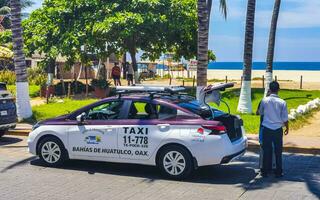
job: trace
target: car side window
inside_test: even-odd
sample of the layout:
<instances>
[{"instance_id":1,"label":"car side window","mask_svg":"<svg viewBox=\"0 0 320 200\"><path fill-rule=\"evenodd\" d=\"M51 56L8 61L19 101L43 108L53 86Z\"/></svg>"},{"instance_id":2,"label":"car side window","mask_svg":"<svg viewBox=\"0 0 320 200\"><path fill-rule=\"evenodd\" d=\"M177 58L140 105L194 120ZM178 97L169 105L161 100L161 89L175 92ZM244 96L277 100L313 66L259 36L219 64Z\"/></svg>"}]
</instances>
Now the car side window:
<instances>
[{"instance_id":1,"label":"car side window","mask_svg":"<svg viewBox=\"0 0 320 200\"><path fill-rule=\"evenodd\" d=\"M158 119L162 120L166 119L169 119L176 118L178 112L175 108L163 105L159 104L161 105L157 105Z\"/></svg>"},{"instance_id":2,"label":"car side window","mask_svg":"<svg viewBox=\"0 0 320 200\"><path fill-rule=\"evenodd\" d=\"M130 108L128 115L128 119L157 119L158 115L157 116L156 105L154 104L141 101L133 101Z\"/></svg>"},{"instance_id":3,"label":"car side window","mask_svg":"<svg viewBox=\"0 0 320 200\"><path fill-rule=\"evenodd\" d=\"M85 119L88 120L110 120L119 119L120 115L120 111L122 107L123 103L123 101L113 101L111 102L107 102L100 105L94 107L87 111Z\"/></svg>"},{"instance_id":4,"label":"car side window","mask_svg":"<svg viewBox=\"0 0 320 200\"><path fill-rule=\"evenodd\" d=\"M150 119L158 119L162 120L175 118L178 114L178 110L172 107L160 104L154 104L141 101L133 101L130 108L128 116L128 119L145 119L143 120Z\"/></svg>"}]
</instances>

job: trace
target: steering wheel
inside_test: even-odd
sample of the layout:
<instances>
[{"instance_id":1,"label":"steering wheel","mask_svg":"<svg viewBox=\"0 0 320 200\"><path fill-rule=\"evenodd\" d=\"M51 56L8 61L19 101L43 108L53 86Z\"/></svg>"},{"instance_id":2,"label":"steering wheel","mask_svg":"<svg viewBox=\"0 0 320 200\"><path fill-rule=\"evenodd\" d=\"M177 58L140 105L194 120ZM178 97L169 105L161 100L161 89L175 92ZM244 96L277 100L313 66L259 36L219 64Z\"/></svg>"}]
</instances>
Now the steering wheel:
<instances>
[{"instance_id":1,"label":"steering wheel","mask_svg":"<svg viewBox=\"0 0 320 200\"><path fill-rule=\"evenodd\" d=\"M104 113L100 112L98 112L97 115L98 119L103 120L107 120L108 119L108 115Z\"/></svg>"},{"instance_id":2,"label":"steering wheel","mask_svg":"<svg viewBox=\"0 0 320 200\"><path fill-rule=\"evenodd\" d=\"M108 115L102 112L93 112L95 113L90 113L89 115L89 119L94 120L108 120L109 116L108 118Z\"/></svg>"}]
</instances>

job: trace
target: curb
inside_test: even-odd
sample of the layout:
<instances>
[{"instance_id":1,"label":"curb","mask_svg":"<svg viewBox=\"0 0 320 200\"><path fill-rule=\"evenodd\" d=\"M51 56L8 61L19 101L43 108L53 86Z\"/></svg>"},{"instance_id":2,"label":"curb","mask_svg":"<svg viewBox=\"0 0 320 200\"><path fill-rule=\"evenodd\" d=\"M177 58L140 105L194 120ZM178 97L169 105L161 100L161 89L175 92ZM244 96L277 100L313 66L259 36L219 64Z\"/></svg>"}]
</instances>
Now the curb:
<instances>
[{"instance_id":1,"label":"curb","mask_svg":"<svg viewBox=\"0 0 320 200\"><path fill-rule=\"evenodd\" d=\"M290 153L310 154L316 155L320 155L320 148L301 147L297 146L284 146L283 148L283 152ZM258 144L250 143L250 140L247 149L248 151L259 152L260 150L260 145Z\"/></svg>"},{"instance_id":2,"label":"curb","mask_svg":"<svg viewBox=\"0 0 320 200\"><path fill-rule=\"evenodd\" d=\"M20 136L28 136L31 131L32 130L11 130L7 131L5 135L9 135Z\"/></svg>"},{"instance_id":3,"label":"curb","mask_svg":"<svg viewBox=\"0 0 320 200\"><path fill-rule=\"evenodd\" d=\"M301 147L297 146L284 146L283 148L283 152L292 153L311 154L316 154L320 155L320 148ZM6 135L21 136L28 136L31 131L32 130L25 130L19 129L21 130L9 130L6 134ZM260 145L257 143L253 142L249 140L247 149L248 151L259 152L260 150Z\"/></svg>"}]
</instances>

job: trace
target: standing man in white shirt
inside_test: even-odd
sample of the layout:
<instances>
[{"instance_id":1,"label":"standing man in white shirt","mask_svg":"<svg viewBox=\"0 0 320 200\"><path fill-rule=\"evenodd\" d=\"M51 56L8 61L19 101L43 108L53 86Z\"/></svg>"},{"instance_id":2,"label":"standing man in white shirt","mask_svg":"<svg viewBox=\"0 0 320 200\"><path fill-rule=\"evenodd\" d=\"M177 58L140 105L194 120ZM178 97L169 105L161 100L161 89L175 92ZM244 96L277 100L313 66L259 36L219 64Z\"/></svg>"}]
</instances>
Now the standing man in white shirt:
<instances>
[{"instance_id":1,"label":"standing man in white shirt","mask_svg":"<svg viewBox=\"0 0 320 200\"><path fill-rule=\"evenodd\" d=\"M259 111L260 115L263 115L262 127L263 127L262 143L263 153L263 165L261 173L261 177L267 177L269 172L272 170L272 145L274 148L276 160L276 164L275 177L283 177L282 162L283 136L283 132L286 136L289 132L288 113L286 102L277 95L280 89L279 83L275 81L270 83L270 96L264 98L261 103ZM283 131L283 127L285 127L284 133Z\"/></svg>"}]
</instances>

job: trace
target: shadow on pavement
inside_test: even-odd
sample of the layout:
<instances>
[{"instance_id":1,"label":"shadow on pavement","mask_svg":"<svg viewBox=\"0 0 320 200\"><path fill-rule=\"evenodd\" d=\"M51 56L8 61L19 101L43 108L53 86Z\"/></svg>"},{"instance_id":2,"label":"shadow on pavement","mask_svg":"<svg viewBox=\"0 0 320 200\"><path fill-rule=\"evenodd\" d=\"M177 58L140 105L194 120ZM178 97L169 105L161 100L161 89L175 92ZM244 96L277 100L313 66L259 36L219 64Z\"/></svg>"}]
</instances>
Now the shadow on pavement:
<instances>
[{"instance_id":1,"label":"shadow on pavement","mask_svg":"<svg viewBox=\"0 0 320 200\"><path fill-rule=\"evenodd\" d=\"M285 176L282 178L274 178L273 174L266 178L261 178L257 171L258 165L258 154L250 153L236 162L226 165L222 165L203 167L199 168L189 179L182 181L203 184L226 184L231 185L235 184L239 187L244 188L245 192L253 190L263 190L273 186L275 184L282 182L281 185L290 182L294 182L305 183L309 191L310 192L320 198L320 156L293 154L284 154L284 168ZM88 161L73 160L68 162L58 169L83 171L93 175L97 173L145 178L147 182L152 182L163 179L159 171L156 167L131 164L124 164ZM30 161L32 165L43 166L39 159Z\"/></svg>"},{"instance_id":2,"label":"shadow on pavement","mask_svg":"<svg viewBox=\"0 0 320 200\"><path fill-rule=\"evenodd\" d=\"M0 137L0 146L3 146L13 144L18 143L22 141L22 139L8 136L2 136L4 137Z\"/></svg>"},{"instance_id":3,"label":"shadow on pavement","mask_svg":"<svg viewBox=\"0 0 320 200\"><path fill-rule=\"evenodd\" d=\"M13 164L10 165L1 170L0 173L4 173L11 169L12 169L19 166L25 165L36 158L36 156L32 156L32 157L27 158L13 163Z\"/></svg>"},{"instance_id":4,"label":"shadow on pavement","mask_svg":"<svg viewBox=\"0 0 320 200\"><path fill-rule=\"evenodd\" d=\"M58 169L83 171L93 175L97 173L117 175L120 176L128 176L135 177L146 178L148 182L151 182L162 179L166 179L161 174L157 167L141 165L131 164L123 164L115 163L99 162L89 161L73 160L67 162L62 166ZM229 165L222 165L203 167L199 168L191 177L182 182L188 182L210 184L237 184L241 183L246 185L257 176L254 168L250 167L244 163L237 163ZM31 165L43 166L42 162L38 159L31 161Z\"/></svg>"},{"instance_id":5,"label":"shadow on pavement","mask_svg":"<svg viewBox=\"0 0 320 200\"><path fill-rule=\"evenodd\" d=\"M274 184L282 182L282 185L289 184L291 182L301 183L305 183L309 191L310 192L320 199L320 157L315 155L297 154L286 154L283 156L284 164L284 177L280 178L275 178L273 174L270 174L267 178L263 178L259 175L246 187L245 187L247 191L254 190L262 190L273 186ZM244 159L248 159L252 156L248 156ZM251 159L255 160L255 158L251 158Z\"/></svg>"}]
</instances>

